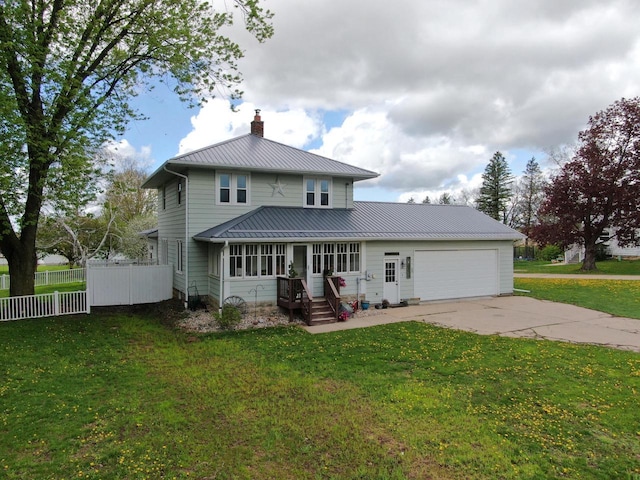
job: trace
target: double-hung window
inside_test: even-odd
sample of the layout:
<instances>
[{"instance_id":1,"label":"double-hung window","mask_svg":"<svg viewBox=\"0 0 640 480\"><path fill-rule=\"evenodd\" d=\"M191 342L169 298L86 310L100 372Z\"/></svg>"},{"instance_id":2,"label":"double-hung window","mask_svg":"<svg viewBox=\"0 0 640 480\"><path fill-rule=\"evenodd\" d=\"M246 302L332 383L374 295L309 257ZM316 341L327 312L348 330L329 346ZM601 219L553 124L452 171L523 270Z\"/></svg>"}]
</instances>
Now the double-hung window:
<instances>
[{"instance_id":1,"label":"double-hung window","mask_svg":"<svg viewBox=\"0 0 640 480\"><path fill-rule=\"evenodd\" d=\"M327 178L313 178L309 177L304 179L305 190L304 195L304 207L322 207L326 208L330 207L331 199L331 180Z\"/></svg>"},{"instance_id":2,"label":"double-hung window","mask_svg":"<svg viewBox=\"0 0 640 480\"><path fill-rule=\"evenodd\" d=\"M217 204L238 205L244 205L249 204L249 183L250 179L248 174L239 174L222 172L217 175Z\"/></svg>"}]
</instances>

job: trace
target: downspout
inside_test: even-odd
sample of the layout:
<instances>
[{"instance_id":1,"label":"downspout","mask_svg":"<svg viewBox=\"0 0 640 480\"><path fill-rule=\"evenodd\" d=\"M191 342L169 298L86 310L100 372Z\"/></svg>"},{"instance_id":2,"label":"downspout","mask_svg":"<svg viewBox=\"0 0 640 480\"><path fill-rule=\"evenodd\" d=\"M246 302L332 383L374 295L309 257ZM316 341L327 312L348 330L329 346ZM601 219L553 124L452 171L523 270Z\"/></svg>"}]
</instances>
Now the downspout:
<instances>
[{"instance_id":1,"label":"downspout","mask_svg":"<svg viewBox=\"0 0 640 480\"><path fill-rule=\"evenodd\" d=\"M224 260L224 256L229 244L226 240L221 250L220 261L220 267L219 272L220 270L219 301L219 312L223 311L222 310L222 305L224 293L224 285L225 271L224 267L225 263Z\"/></svg>"},{"instance_id":2,"label":"downspout","mask_svg":"<svg viewBox=\"0 0 640 480\"><path fill-rule=\"evenodd\" d=\"M171 170L170 171L165 165L163 168L166 172L182 178L185 180L185 249L184 253L185 257L185 283L184 287L185 291L183 292L186 300L187 300L187 291L189 284L189 239L188 241L189 233L189 185L188 176ZM188 308L188 304L185 300L185 308Z\"/></svg>"}]
</instances>

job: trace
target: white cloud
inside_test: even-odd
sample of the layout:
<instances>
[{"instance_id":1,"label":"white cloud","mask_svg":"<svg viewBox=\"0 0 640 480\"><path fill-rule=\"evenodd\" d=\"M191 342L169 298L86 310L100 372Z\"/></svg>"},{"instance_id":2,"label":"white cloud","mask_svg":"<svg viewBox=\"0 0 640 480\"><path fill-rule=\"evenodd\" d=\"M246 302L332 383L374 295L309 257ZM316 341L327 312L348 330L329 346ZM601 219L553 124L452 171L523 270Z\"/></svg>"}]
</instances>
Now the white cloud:
<instances>
[{"instance_id":1,"label":"white cloud","mask_svg":"<svg viewBox=\"0 0 640 480\"><path fill-rule=\"evenodd\" d=\"M261 119L265 122L264 131L265 137L298 148L302 148L319 135L322 127L319 117L307 113L302 109L295 109L280 111L262 109L252 103L246 102L239 106L236 112L231 111L228 101L220 99L213 99L200 109L199 113L191 118L192 130L180 143L179 153L184 153L217 143L227 139L249 133L250 129L250 124L254 117L256 109L260 109Z\"/></svg>"},{"instance_id":2,"label":"white cloud","mask_svg":"<svg viewBox=\"0 0 640 480\"><path fill-rule=\"evenodd\" d=\"M138 167L144 170L148 170L152 166L153 162L151 146L145 145L137 149L126 139L122 139L116 142L111 142L105 145L106 150L111 154L111 161L116 169L120 169L131 164L132 161Z\"/></svg>"},{"instance_id":3,"label":"white cloud","mask_svg":"<svg viewBox=\"0 0 640 480\"><path fill-rule=\"evenodd\" d=\"M275 36L262 45L236 30L246 55L239 64L244 76L245 103L239 107L240 113L230 113L226 101L214 99L192 118L193 130L179 143L181 153L248 132L254 109L260 107L267 137L302 149L315 141L320 154L379 172L381 176L360 186L392 192L401 200L472 189L479 184L479 174L497 149L513 162L512 171L518 175L524 167L519 156L509 152L538 152L574 142L590 116L622 96L637 96L640 82L640 32L637 27L640 3L634 0L561 0L471 2L460 0L446 2L403 0L392 2L380 0L308 0L294 4L284 0L270 0L265 5L274 12ZM347 111L344 123L324 129L319 112L323 110Z\"/></svg>"}]
</instances>

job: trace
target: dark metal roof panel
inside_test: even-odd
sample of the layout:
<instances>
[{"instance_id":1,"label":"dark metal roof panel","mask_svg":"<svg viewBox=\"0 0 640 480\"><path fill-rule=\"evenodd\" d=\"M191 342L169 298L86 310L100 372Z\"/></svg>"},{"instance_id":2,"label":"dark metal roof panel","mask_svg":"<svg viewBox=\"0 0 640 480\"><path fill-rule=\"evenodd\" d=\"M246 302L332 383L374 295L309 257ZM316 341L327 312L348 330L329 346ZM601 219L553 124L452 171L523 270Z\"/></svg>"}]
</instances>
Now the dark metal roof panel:
<instances>
[{"instance_id":1,"label":"dark metal roof panel","mask_svg":"<svg viewBox=\"0 0 640 480\"><path fill-rule=\"evenodd\" d=\"M474 209L466 206L367 202L354 202L354 209L308 209L300 207L261 207L238 218L212 228L197 235L195 239L211 241L262 239L328 238L376 239L435 240L513 240L523 238L522 234Z\"/></svg>"},{"instance_id":2,"label":"dark metal roof panel","mask_svg":"<svg viewBox=\"0 0 640 480\"><path fill-rule=\"evenodd\" d=\"M240 169L255 171L284 172L295 172L301 174L318 174L330 176L342 176L356 180L370 179L377 177L377 173L331 159L254 135L248 134L175 157L167 161L147 179L143 187L148 188L154 188L162 184L169 175L164 170L165 166L170 169L184 172L186 168L192 167Z\"/></svg>"}]
</instances>

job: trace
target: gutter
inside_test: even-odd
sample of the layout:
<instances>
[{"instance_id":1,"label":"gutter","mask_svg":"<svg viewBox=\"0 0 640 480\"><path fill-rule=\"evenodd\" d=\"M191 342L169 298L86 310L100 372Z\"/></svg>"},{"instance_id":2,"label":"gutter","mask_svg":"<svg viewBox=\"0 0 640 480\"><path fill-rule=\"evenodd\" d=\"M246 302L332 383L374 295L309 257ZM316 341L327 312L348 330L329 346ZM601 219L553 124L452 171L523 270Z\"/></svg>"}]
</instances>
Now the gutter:
<instances>
[{"instance_id":1,"label":"gutter","mask_svg":"<svg viewBox=\"0 0 640 480\"><path fill-rule=\"evenodd\" d=\"M219 271L220 275L219 288L219 313L223 312L222 311L224 291L225 273L224 267L225 263L225 252L228 250L229 242L225 241L223 246L221 250Z\"/></svg>"},{"instance_id":2,"label":"gutter","mask_svg":"<svg viewBox=\"0 0 640 480\"><path fill-rule=\"evenodd\" d=\"M185 268L184 272L185 276L184 294L185 298L185 308L188 308L187 290L189 285L189 243L188 239L189 229L189 183L188 176L171 170L170 170L164 165L163 170L170 174L183 178L185 181L185 236L184 241L185 249L184 253L185 257Z\"/></svg>"}]
</instances>

